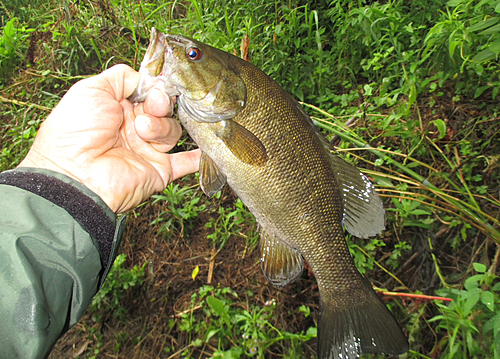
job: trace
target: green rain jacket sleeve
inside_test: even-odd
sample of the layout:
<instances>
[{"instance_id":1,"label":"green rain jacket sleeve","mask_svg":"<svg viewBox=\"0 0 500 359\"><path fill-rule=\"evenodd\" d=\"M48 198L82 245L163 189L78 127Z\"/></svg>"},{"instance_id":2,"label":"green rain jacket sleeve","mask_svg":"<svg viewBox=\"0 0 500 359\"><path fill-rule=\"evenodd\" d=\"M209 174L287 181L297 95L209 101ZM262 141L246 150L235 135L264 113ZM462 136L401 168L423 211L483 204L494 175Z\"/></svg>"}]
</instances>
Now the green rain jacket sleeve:
<instances>
[{"instance_id":1,"label":"green rain jacket sleeve","mask_svg":"<svg viewBox=\"0 0 500 359\"><path fill-rule=\"evenodd\" d=\"M124 216L118 222L115 215L98 196L80 183L64 175L46 170L27 168L20 168L0 173L0 358L43 358L48 356L56 341L77 322L102 284L112 264L124 227Z\"/></svg>"}]
</instances>

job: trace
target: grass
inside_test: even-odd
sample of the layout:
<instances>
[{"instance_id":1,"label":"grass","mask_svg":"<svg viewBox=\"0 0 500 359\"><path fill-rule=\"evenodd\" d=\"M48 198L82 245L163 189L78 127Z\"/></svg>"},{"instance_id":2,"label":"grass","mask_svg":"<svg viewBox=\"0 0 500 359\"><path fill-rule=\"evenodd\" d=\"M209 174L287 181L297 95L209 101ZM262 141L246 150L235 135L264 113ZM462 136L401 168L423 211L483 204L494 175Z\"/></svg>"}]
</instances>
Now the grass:
<instances>
[{"instance_id":1,"label":"grass","mask_svg":"<svg viewBox=\"0 0 500 359\"><path fill-rule=\"evenodd\" d=\"M454 299L450 302L399 299L388 303L408 334L411 345L410 358L500 358L499 256L500 230L499 216L500 150L498 93L500 86L498 59L500 48L498 3L486 0L417 1L357 2L339 0L304 2L219 1L215 0L176 2L111 0L68 2L14 0L1 3L0 76L1 128L0 171L15 167L26 154L42 121L74 82L121 62L137 68L145 51L150 27L191 36L227 51L242 54L241 45L246 35L249 59L301 101L318 127L336 144L338 155L360 167L375 183L387 209L387 230L379 237L367 241L347 237L358 268L380 288L397 292L435 294ZM310 357L316 314L314 284L306 275L284 293L268 287L258 273L256 245L258 237L252 215L226 190L211 199L202 195L194 176L170 185L150 203L135 210L137 237L148 236L143 245L130 234L123 249L129 259L117 263L116 274L95 301L91 315L73 332L86 338L79 357L94 357L107 352L122 356L134 353L147 356L216 357ZM226 286L205 286L209 278ZM191 148L193 144L185 137L181 149ZM241 272L242 263L252 270L251 275ZM109 316L110 304L120 316ZM153 320L157 314L163 324ZM274 305L265 302L278 298Z\"/></svg>"}]
</instances>

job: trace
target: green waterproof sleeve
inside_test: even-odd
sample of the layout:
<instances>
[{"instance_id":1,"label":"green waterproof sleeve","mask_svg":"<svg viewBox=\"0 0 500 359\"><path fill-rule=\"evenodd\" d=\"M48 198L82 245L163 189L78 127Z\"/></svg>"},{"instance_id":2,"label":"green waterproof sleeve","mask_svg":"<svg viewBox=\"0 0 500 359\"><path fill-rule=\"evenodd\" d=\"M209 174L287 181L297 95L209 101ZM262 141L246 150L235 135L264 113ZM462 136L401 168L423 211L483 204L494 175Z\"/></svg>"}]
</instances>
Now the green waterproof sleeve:
<instances>
[{"instance_id":1,"label":"green waterproof sleeve","mask_svg":"<svg viewBox=\"0 0 500 359\"><path fill-rule=\"evenodd\" d=\"M78 321L105 278L112 264L124 228L125 216L117 222L117 218L98 196L81 184L61 174L43 170L22 168L0 174L0 358L46 358L58 338Z\"/></svg>"}]
</instances>

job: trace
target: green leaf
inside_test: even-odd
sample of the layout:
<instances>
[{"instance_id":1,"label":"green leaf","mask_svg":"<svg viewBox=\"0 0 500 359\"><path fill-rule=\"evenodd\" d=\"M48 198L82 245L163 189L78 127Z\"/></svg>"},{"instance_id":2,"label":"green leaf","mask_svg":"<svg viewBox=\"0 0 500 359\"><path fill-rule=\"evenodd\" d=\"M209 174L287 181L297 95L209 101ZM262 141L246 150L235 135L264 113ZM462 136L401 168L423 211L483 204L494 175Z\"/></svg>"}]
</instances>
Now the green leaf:
<instances>
[{"instance_id":1,"label":"green leaf","mask_svg":"<svg viewBox=\"0 0 500 359\"><path fill-rule=\"evenodd\" d=\"M299 307L299 312L303 313L306 318L310 315L310 308L304 305L303 305Z\"/></svg>"},{"instance_id":2,"label":"green leaf","mask_svg":"<svg viewBox=\"0 0 500 359\"><path fill-rule=\"evenodd\" d=\"M499 282L495 284L491 289L494 291L500 291L500 282Z\"/></svg>"},{"instance_id":3,"label":"green leaf","mask_svg":"<svg viewBox=\"0 0 500 359\"><path fill-rule=\"evenodd\" d=\"M496 54L492 51L490 49L486 49L481 51L474 56L471 61L476 62L483 62L491 60L496 58Z\"/></svg>"},{"instance_id":4,"label":"green leaf","mask_svg":"<svg viewBox=\"0 0 500 359\"><path fill-rule=\"evenodd\" d=\"M304 96L302 90L300 88L296 88L294 91L294 93L297 97L298 99L302 101L304 100Z\"/></svg>"},{"instance_id":5,"label":"green leaf","mask_svg":"<svg viewBox=\"0 0 500 359\"><path fill-rule=\"evenodd\" d=\"M415 209L411 211L411 214L416 216L421 215L430 215L431 213L431 212L421 209Z\"/></svg>"},{"instance_id":6,"label":"green leaf","mask_svg":"<svg viewBox=\"0 0 500 359\"><path fill-rule=\"evenodd\" d=\"M473 32L485 29L497 23L499 19L500 18L495 17L491 17L484 21L480 21L471 26L467 29L469 32Z\"/></svg>"},{"instance_id":7,"label":"green leaf","mask_svg":"<svg viewBox=\"0 0 500 359\"><path fill-rule=\"evenodd\" d=\"M410 91L408 104L408 108L412 106L413 103L415 103L417 96L417 90L415 84L416 83L411 83L410 86Z\"/></svg>"},{"instance_id":8,"label":"green leaf","mask_svg":"<svg viewBox=\"0 0 500 359\"><path fill-rule=\"evenodd\" d=\"M280 35L282 26L282 23L278 23L280 24L276 25L274 31L275 29L275 34L278 35Z\"/></svg>"},{"instance_id":9,"label":"green leaf","mask_svg":"<svg viewBox=\"0 0 500 359\"><path fill-rule=\"evenodd\" d=\"M312 338L317 337L317 327L311 327L307 330L306 334L307 336Z\"/></svg>"},{"instance_id":10,"label":"green leaf","mask_svg":"<svg viewBox=\"0 0 500 359\"><path fill-rule=\"evenodd\" d=\"M208 330L207 336L205 342L207 342L216 334L221 330L219 329L213 329L209 331Z\"/></svg>"},{"instance_id":11,"label":"green leaf","mask_svg":"<svg viewBox=\"0 0 500 359\"><path fill-rule=\"evenodd\" d=\"M483 291L481 294L481 302L492 312L494 312L494 305L495 301L493 293L488 291Z\"/></svg>"},{"instance_id":12,"label":"green leaf","mask_svg":"<svg viewBox=\"0 0 500 359\"><path fill-rule=\"evenodd\" d=\"M489 84L484 86L478 87L474 93L474 98L477 98L483 94L483 92L490 88Z\"/></svg>"},{"instance_id":13,"label":"green leaf","mask_svg":"<svg viewBox=\"0 0 500 359\"><path fill-rule=\"evenodd\" d=\"M475 271L479 273L485 273L487 269L487 268L484 264L480 263L478 263L474 262L473 265Z\"/></svg>"},{"instance_id":14,"label":"green leaf","mask_svg":"<svg viewBox=\"0 0 500 359\"><path fill-rule=\"evenodd\" d=\"M437 119L430 122L430 123L435 125L439 132L439 136L438 139L441 139L445 137L446 135L446 123L441 119Z\"/></svg>"},{"instance_id":15,"label":"green leaf","mask_svg":"<svg viewBox=\"0 0 500 359\"><path fill-rule=\"evenodd\" d=\"M431 227L428 221L426 220L419 220L405 219L404 224L404 226L412 226L424 228L428 229L431 228ZM431 221L433 221L432 218Z\"/></svg>"},{"instance_id":16,"label":"green leaf","mask_svg":"<svg viewBox=\"0 0 500 359\"><path fill-rule=\"evenodd\" d=\"M472 290L467 292L463 297L463 298L467 298L466 299L464 307L464 314L467 316L471 313L473 308L477 303L479 301L480 297L481 290L479 289L475 289L477 290Z\"/></svg>"},{"instance_id":17,"label":"green leaf","mask_svg":"<svg viewBox=\"0 0 500 359\"><path fill-rule=\"evenodd\" d=\"M220 316L223 316L225 313L226 315L225 309L224 302L223 302L217 298L216 298L212 296L206 298L207 303L211 308L214 312Z\"/></svg>"},{"instance_id":18,"label":"green leaf","mask_svg":"<svg viewBox=\"0 0 500 359\"><path fill-rule=\"evenodd\" d=\"M448 1L446 5L451 7L455 7L467 1L468 0L451 0L449 1Z\"/></svg>"},{"instance_id":19,"label":"green leaf","mask_svg":"<svg viewBox=\"0 0 500 359\"><path fill-rule=\"evenodd\" d=\"M244 353L244 352L243 348L238 346L239 347L233 347L227 351L220 351L218 350L214 352L214 358L229 359L239 359Z\"/></svg>"},{"instance_id":20,"label":"green leaf","mask_svg":"<svg viewBox=\"0 0 500 359\"><path fill-rule=\"evenodd\" d=\"M495 99L497 95L499 90L500 90L500 88L497 84L497 86L493 87L492 96L493 101Z\"/></svg>"},{"instance_id":21,"label":"green leaf","mask_svg":"<svg viewBox=\"0 0 500 359\"><path fill-rule=\"evenodd\" d=\"M500 313L497 314L497 315L486 322L483 326L483 335L486 335L489 331L493 331L495 322L498 316L500 320Z\"/></svg>"},{"instance_id":22,"label":"green leaf","mask_svg":"<svg viewBox=\"0 0 500 359\"><path fill-rule=\"evenodd\" d=\"M496 25L491 27L479 33L479 35L488 35L495 34L499 32L500 32L500 24L498 24Z\"/></svg>"},{"instance_id":23,"label":"green leaf","mask_svg":"<svg viewBox=\"0 0 500 359\"><path fill-rule=\"evenodd\" d=\"M372 175L372 177L378 185L382 186L391 187L393 186L393 184L390 179L387 178L374 175ZM383 160L382 163L383 165Z\"/></svg>"},{"instance_id":24,"label":"green leaf","mask_svg":"<svg viewBox=\"0 0 500 359\"><path fill-rule=\"evenodd\" d=\"M193 341L191 343L192 346L197 347L201 346L203 343L203 341L199 338L198 338Z\"/></svg>"},{"instance_id":25,"label":"green leaf","mask_svg":"<svg viewBox=\"0 0 500 359\"><path fill-rule=\"evenodd\" d=\"M497 55L500 53L500 39L497 39L497 40L491 43L488 48L489 49L494 53Z\"/></svg>"},{"instance_id":26,"label":"green leaf","mask_svg":"<svg viewBox=\"0 0 500 359\"><path fill-rule=\"evenodd\" d=\"M472 290L476 288L478 288L480 282L484 279L485 275L483 274L479 274L470 277L465 280L464 287L468 290Z\"/></svg>"},{"instance_id":27,"label":"green leaf","mask_svg":"<svg viewBox=\"0 0 500 359\"><path fill-rule=\"evenodd\" d=\"M456 47L462 43L461 41L451 41L449 47L449 51L450 57L453 57Z\"/></svg>"},{"instance_id":28,"label":"green leaf","mask_svg":"<svg viewBox=\"0 0 500 359\"><path fill-rule=\"evenodd\" d=\"M493 328L495 335L498 333L500 333L500 313L497 313L495 317L494 316Z\"/></svg>"},{"instance_id":29,"label":"green leaf","mask_svg":"<svg viewBox=\"0 0 500 359\"><path fill-rule=\"evenodd\" d=\"M219 299L212 296L206 298L207 303L213 311L223 319L225 323L228 327L232 327L231 322L229 317L227 313L227 310L223 301L219 300Z\"/></svg>"}]
</instances>

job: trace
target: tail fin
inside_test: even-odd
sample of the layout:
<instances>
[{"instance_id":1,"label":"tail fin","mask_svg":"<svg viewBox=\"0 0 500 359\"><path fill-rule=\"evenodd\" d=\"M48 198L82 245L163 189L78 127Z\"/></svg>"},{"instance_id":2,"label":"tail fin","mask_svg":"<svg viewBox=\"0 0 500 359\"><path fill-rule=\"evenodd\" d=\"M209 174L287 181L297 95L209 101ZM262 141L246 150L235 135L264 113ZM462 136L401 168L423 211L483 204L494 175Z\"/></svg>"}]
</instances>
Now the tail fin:
<instances>
[{"instance_id":1,"label":"tail fin","mask_svg":"<svg viewBox=\"0 0 500 359\"><path fill-rule=\"evenodd\" d=\"M363 291L362 296L352 295L352 303L340 309L331 304L327 298L320 297L320 311L318 329L318 359L356 359L363 353L376 353L397 355L407 352L409 348L407 339L397 322L385 305L372 288L366 279L364 285L359 289ZM363 299L360 303L355 300L360 297Z\"/></svg>"}]
</instances>

